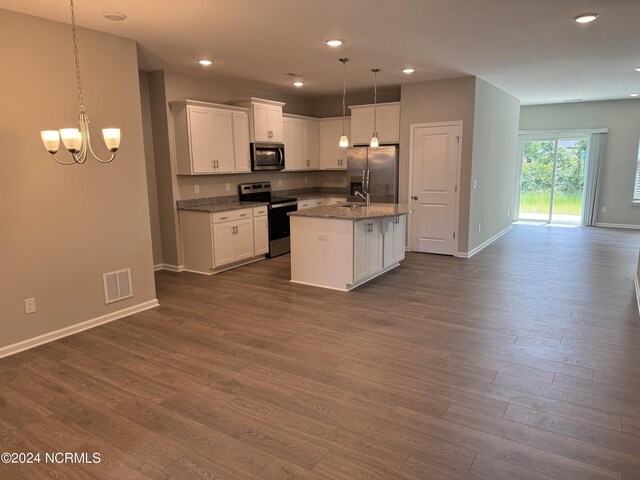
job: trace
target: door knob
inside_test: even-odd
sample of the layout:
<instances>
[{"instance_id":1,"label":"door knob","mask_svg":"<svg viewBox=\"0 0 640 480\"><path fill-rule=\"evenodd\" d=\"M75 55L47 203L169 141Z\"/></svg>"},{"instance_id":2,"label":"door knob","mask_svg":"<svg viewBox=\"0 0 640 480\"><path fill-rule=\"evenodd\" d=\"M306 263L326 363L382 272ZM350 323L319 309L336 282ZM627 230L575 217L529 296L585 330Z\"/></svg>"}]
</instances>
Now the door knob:
<instances>
[{"instance_id":1,"label":"door knob","mask_svg":"<svg viewBox=\"0 0 640 480\"><path fill-rule=\"evenodd\" d=\"M412 196L413 201L414 200L418 200L419 197L417 195L413 195L415 196Z\"/></svg>"}]
</instances>

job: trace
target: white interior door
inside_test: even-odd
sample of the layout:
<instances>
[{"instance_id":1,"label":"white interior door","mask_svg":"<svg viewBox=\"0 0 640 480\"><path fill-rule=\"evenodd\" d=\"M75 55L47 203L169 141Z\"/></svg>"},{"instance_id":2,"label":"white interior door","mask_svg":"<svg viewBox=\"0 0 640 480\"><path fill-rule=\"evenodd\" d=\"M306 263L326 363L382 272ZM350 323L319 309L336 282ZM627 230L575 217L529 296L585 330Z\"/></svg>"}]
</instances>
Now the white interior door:
<instances>
[{"instance_id":1,"label":"white interior door","mask_svg":"<svg viewBox=\"0 0 640 480\"><path fill-rule=\"evenodd\" d=\"M461 124L448 124L433 126L417 126L412 129L412 163L411 204L413 212L411 216L411 251L453 255L456 249L457 189L459 174L459 152L461 132Z\"/></svg>"}]
</instances>

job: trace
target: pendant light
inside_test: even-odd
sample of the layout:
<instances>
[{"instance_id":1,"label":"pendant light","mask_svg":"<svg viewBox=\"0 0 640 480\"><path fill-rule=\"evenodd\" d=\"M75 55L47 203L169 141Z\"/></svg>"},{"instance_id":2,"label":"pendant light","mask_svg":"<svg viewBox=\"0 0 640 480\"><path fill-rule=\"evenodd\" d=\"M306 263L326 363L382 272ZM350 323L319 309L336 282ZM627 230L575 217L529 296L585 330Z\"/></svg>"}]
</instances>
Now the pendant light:
<instances>
[{"instance_id":1,"label":"pendant light","mask_svg":"<svg viewBox=\"0 0 640 480\"><path fill-rule=\"evenodd\" d=\"M342 110L342 134L339 141L339 147L344 148L349 147L349 142L348 138L345 133L345 127L346 105L346 64L349 60L349 58L340 58L339 60L343 65L343 87Z\"/></svg>"},{"instance_id":2,"label":"pendant light","mask_svg":"<svg viewBox=\"0 0 640 480\"><path fill-rule=\"evenodd\" d=\"M85 163L89 152L98 161L102 163L109 163L115 158L120 142L120 128L108 128L102 130L104 140L107 148L111 153L110 159L104 160L97 157L93 151L89 133L89 122L83 102L83 98L78 51L77 33L73 0L70 0L70 9L77 85L79 105L79 128L66 128L58 130L41 131L41 138L46 148L56 162L66 165L79 164ZM56 157L61 137L65 148L71 153L72 161L66 162L60 160Z\"/></svg>"},{"instance_id":3,"label":"pendant light","mask_svg":"<svg viewBox=\"0 0 640 480\"><path fill-rule=\"evenodd\" d=\"M374 119L373 132L372 137L370 143L370 147L378 147L379 145L377 127L377 123L376 125L377 119L377 76L380 71L379 67L371 70L374 74Z\"/></svg>"}]
</instances>

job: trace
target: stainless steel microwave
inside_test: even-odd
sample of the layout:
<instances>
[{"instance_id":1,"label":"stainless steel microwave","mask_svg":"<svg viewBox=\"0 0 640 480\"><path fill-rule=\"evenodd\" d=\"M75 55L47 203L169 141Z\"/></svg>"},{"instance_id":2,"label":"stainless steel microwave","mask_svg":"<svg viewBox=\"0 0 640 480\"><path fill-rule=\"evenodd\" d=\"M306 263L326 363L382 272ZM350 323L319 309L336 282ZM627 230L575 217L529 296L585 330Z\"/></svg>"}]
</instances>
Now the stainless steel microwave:
<instances>
[{"instance_id":1,"label":"stainless steel microwave","mask_svg":"<svg viewBox=\"0 0 640 480\"><path fill-rule=\"evenodd\" d=\"M252 170L256 171L263 170L282 170L285 166L285 159L284 144L278 143L251 143L251 152Z\"/></svg>"}]
</instances>

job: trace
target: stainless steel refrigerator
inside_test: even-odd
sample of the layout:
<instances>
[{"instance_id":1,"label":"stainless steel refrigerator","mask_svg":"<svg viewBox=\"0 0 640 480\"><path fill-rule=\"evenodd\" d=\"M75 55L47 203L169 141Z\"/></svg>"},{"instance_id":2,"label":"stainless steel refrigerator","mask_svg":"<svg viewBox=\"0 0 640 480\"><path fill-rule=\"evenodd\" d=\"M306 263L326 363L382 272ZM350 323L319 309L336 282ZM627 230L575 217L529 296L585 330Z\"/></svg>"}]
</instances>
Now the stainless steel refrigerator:
<instances>
[{"instance_id":1,"label":"stainless steel refrigerator","mask_svg":"<svg viewBox=\"0 0 640 480\"><path fill-rule=\"evenodd\" d=\"M382 146L376 148L364 147L354 147L347 150L347 173L348 201L355 201L363 200L354 192L364 190L370 194L371 202L380 203L398 203L398 167L399 161L398 146Z\"/></svg>"}]
</instances>

